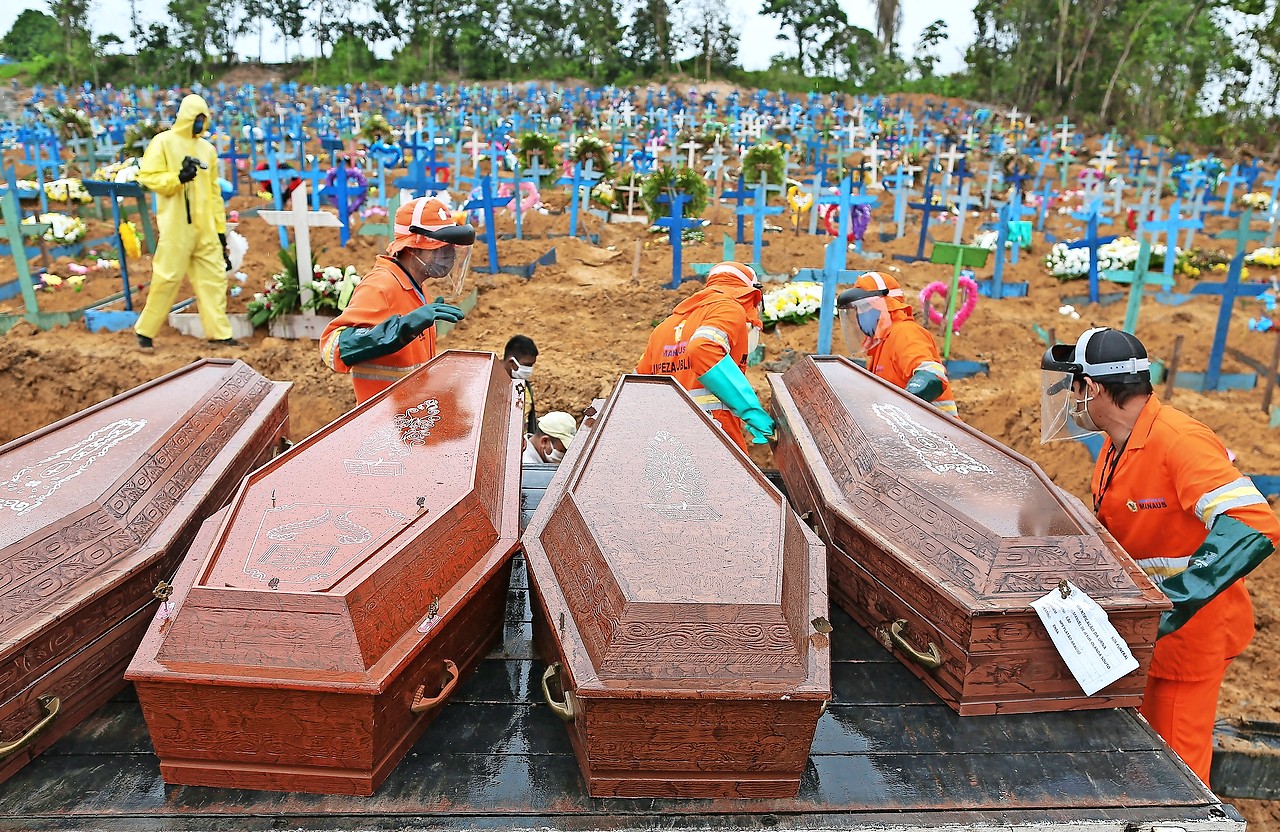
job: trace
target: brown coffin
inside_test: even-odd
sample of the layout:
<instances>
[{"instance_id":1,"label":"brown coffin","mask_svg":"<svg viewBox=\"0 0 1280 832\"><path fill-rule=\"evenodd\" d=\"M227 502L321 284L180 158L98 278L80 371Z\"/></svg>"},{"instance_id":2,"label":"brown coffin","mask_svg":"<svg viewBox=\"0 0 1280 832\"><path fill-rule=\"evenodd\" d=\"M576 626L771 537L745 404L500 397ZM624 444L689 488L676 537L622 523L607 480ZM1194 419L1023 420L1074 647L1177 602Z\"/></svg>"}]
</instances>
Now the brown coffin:
<instances>
[{"instance_id":1,"label":"brown coffin","mask_svg":"<svg viewBox=\"0 0 1280 832\"><path fill-rule=\"evenodd\" d=\"M174 611L152 624L126 676L134 682L166 783L338 794L371 795L500 636L512 554L518 543L521 407L508 376L492 354L449 351L327 427L245 480L208 543L194 547L175 581Z\"/></svg>"},{"instance_id":2,"label":"brown coffin","mask_svg":"<svg viewBox=\"0 0 1280 832\"><path fill-rule=\"evenodd\" d=\"M783 797L796 795L818 719L831 695L824 549L772 485L671 378L625 375L592 427L580 431L522 538L532 579L535 643L548 668L543 684L549 703L567 720L571 741L592 797Z\"/></svg>"},{"instance_id":3,"label":"brown coffin","mask_svg":"<svg viewBox=\"0 0 1280 832\"><path fill-rule=\"evenodd\" d=\"M1034 463L841 357L806 357L783 375L769 376L779 435L774 455L797 511L812 512L818 533L827 544L834 600L962 715L1140 705L1161 611L1171 605L1081 503L1053 485ZM1084 696L1029 603L1057 586L1068 579L1103 606L1141 667L1091 697Z\"/></svg>"},{"instance_id":4,"label":"brown coffin","mask_svg":"<svg viewBox=\"0 0 1280 832\"><path fill-rule=\"evenodd\" d=\"M0 741L0 781L8 777L67 732L124 686L123 672L146 627L154 587L171 576L204 518L227 503L240 479L275 453L288 430L288 384L268 381L242 362L210 359L190 365L0 447Z\"/></svg>"}]
</instances>

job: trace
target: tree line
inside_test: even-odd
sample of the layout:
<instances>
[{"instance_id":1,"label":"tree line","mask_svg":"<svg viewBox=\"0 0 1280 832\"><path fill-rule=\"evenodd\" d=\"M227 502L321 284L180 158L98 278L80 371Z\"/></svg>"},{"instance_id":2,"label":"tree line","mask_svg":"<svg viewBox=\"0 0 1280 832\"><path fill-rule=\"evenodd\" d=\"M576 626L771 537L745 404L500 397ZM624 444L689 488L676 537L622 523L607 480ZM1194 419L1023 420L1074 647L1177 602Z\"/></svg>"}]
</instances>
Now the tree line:
<instances>
[{"instance_id":1,"label":"tree line","mask_svg":"<svg viewBox=\"0 0 1280 832\"><path fill-rule=\"evenodd\" d=\"M215 80L231 64L261 56L266 40L280 41L300 80L333 84L356 80L387 83L463 79L581 78L591 83L629 84L673 76L716 78L774 88L855 92L915 91L1021 107L1045 118L1068 114L1080 127L1098 129L1118 124L1176 141L1196 137L1228 142L1252 139L1273 144L1276 101L1280 98L1280 0L978 0L973 13L977 33L960 72L937 75L938 49L951 36L941 19L926 27L908 51L902 48L902 0L869 0L875 31L852 25L837 0L762 0L759 11L778 26L778 53L764 72L746 72L738 62L740 30L722 0L170 0L161 20L144 20L132 0L129 38L94 33L87 22L97 0L46 0L47 12L25 10L0 44L0 50L27 65L41 80L176 84ZM236 54L245 38L258 43L258 56ZM378 61L370 45L388 44L393 58ZM310 35L313 54L300 55L300 42Z\"/></svg>"}]
</instances>

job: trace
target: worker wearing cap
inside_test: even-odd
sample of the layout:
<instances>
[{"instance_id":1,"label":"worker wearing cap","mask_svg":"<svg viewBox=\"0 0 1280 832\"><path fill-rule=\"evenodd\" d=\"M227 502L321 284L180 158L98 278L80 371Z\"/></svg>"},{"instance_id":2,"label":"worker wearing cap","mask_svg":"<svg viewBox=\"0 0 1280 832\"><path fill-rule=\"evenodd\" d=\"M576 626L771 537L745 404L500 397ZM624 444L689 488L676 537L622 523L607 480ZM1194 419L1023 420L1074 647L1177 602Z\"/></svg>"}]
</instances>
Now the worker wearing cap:
<instances>
[{"instance_id":1,"label":"worker wearing cap","mask_svg":"<svg viewBox=\"0 0 1280 832\"><path fill-rule=\"evenodd\" d=\"M1042 442L1102 432L1106 437L1090 483L1096 516L1173 603L1172 610L1162 615L1141 713L1198 776L1207 783L1212 751L1212 733L1220 687L1230 660L1243 651L1254 635L1253 609L1242 578L1271 553L1280 537L1280 521L1251 481L1235 468L1222 441L1206 426L1154 397L1147 352L1137 337L1119 330L1097 328L1086 331L1075 344L1059 344L1043 357Z\"/></svg>"},{"instance_id":2,"label":"worker wearing cap","mask_svg":"<svg viewBox=\"0 0 1280 832\"><path fill-rule=\"evenodd\" d=\"M745 453L747 446L743 433L744 422L755 444L764 444L774 432L774 421L763 408L745 376L746 358L757 344L762 326L760 316L763 294L754 272L748 265L732 261L716 264L708 273L705 287L678 304L671 315L656 327L650 336L645 352L635 368L637 373L673 376L691 395L697 404L715 420Z\"/></svg>"},{"instance_id":3,"label":"worker wearing cap","mask_svg":"<svg viewBox=\"0 0 1280 832\"><path fill-rule=\"evenodd\" d=\"M558 464L563 458L576 433L577 428L574 418L569 414L559 410L542 415L536 422L534 431L526 435L522 459L523 463L547 463Z\"/></svg>"},{"instance_id":4,"label":"worker wearing cap","mask_svg":"<svg viewBox=\"0 0 1280 832\"><path fill-rule=\"evenodd\" d=\"M956 403L942 359L932 334L915 321L913 308L905 303L903 290L894 277L877 272L865 272L856 279L854 287L841 293L837 302L846 345L853 353L866 353L869 370L877 376L932 404L940 410L953 416L958 416Z\"/></svg>"},{"instance_id":5,"label":"worker wearing cap","mask_svg":"<svg viewBox=\"0 0 1280 832\"><path fill-rule=\"evenodd\" d=\"M465 316L461 309L444 301L461 297L476 231L469 225L459 225L446 205L436 198L422 197L401 205L396 212L393 241L356 287L345 310L328 324L319 341L323 362L336 372L351 374L358 404L365 401L433 358L436 353L435 321L457 322Z\"/></svg>"}]
</instances>

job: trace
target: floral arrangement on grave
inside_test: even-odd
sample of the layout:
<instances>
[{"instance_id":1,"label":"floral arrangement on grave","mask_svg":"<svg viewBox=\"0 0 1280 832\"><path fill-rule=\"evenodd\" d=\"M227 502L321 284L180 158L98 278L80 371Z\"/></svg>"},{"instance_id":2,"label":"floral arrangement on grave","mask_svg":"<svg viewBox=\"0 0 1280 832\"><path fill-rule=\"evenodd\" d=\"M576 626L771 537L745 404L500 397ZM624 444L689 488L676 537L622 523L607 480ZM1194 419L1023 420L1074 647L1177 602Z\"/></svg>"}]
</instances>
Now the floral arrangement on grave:
<instances>
[{"instance_id":1,"label":"floral arrangement on grave","mask_svg":"<svg viewBox=\"0 0 1280 832\"><path fill-rule=\"evenodd\" d=\"M91 180L120 183L126 183L135 182L140 168L139 160L133 157L128 157L122 161L105 165L99 168L89 177Z\"/></svg>"},{"instance_id":2,"label":"floral arrangement on grave","mask_svg":"<svg viewBox=\"0 0 1280 832\"><path fill-rule=\"evenodd\" d=\"M141 245L137 228L132 221L122 221L118 227L119 234L124 250L123 254L127 257L137 257L141 255Z\"/></svg>"},{"instance_id":3,"label":"floral arrangement on grave","mask_svg":"<svg viewBox=\"0 0 1280 832\"><path fill-rule=\"evenodd\" d=\"M585 129L589 127L598 127L598 121L597 112L594 106L584 101L576 105L573 112L574 125L579 129Z\"/></svg>"},{"instance_id":4,"label":"floral arrangement on grave","mask_svg":"<svg viewBox=\"0 0 1280 832\"><path fill-rule=\"evenodd\" d=\"M822 296L822 287L820 283L806 282L789 282L764 294L762 321L765 327L769 328L781 323L802 324L818 316L821 308Z\"/></svg>"},{"instance_id":5,"label":"floral arrangement on grave","mask_svg":"<svg viewBox=\"0 0 1280 832\"><path fill-rule=\"evenodd\" d=\"M1245 262L1251 264L1257 265L1270 268L1280 268L1280 247L1260 247L1250 254L1246 255Z\"/></svg>"},{"instance_id":6,"label":"floral arrangement on grave","mask_svg":"<svg viewBox=\"0 0 1280 832\"><path fill-rule=\"evenodd\" d=\"M370 143L380 140L387 142L395 142L398 138L398 132L391 125L385 116L380 111L364 115L361 122L360 137Z\"/></svg>"},{"instance_id":7,"label":"floral arrangement on grave","mask_svg":"<svg viewBox=\"0 0 1280 832\"><path fill-rule=\"evenodd\" d=\"M46 224L50 227L41 235L45 241L59 245L71 245L83 240L86 234L86 225L82 219L59 213L50 212L24 219L21 223L29 225Z\"/></svg>"},{"instance_id":8,"label":"floral arrangement on grave","mask_svg":"<svg viewBox=\"0 0 1280 832\"><path fill-rule=\"evenodd\" d=\"M87 113L83 110L74 107L54 106L46 109L43 114L45 120L58 131L61 138L65 140L80 138L89 138L93 136L93 130Z\"/></svg>"},{"instance_id":9,"label":"floral arrangement on grave","mask_svg":"<svg viewBox=\"0 0 1280 832\"><path fill-rule=\"evenodd\" d=\"M1069 249L1067 243L1054 243L1044 262L1051 275L1063 282L1087 277L1089 271L1089 252L1087 248ZM1135 238L1122 236L1098 248L1098 267L1100 271L1113 270L1129 270L1135 268L1140 246ZM1207 260L1201 260L1198 266L1196 258L1204 255L1175 248L1175 273L1198 278L1203 268L1211 268ZM1151 272L1163 271L1167 249L1165 243L1152 246L1148 267Z\"/></svg>"},{"instance_id":10,"label":"floral arrangement on grave","mask_svg":"<svg viewBox=\"0 0 1280 832\"><path fill-rule=\"evenodd\" d=\"M696 170L683 165L675 168L662 165L643 178L641 184L641 201L651 222L670 213L670 208L664 203L659 203L658 198L663 195L673 196L681 193L691 198L683 206L682 215L687 218L699 218L707 206L711 191L704 177Z\"/></svg>"},{"instance_id":11,"label":"floral arrangement on grave","mask_svg":"<svg viewBox=\"0 0 1280 832\"><path fill-rule=\"evenodd\" d=\"M701 145L701 152L707 152L718 146L726 150L733 144L728 125L722 122L710 120L702 124L700 128L690 126L679 132L678 143L683 144L690 142Z\"/></svg>"},{"instance_id":12,"label":"floral arrangement on grave","mask_svg":"<svg viewBox=\"0 0 1280 832\"><path fill-rule=\"evenodd\" d=\"M1242 194L1239 198L1239 204L1245 208L1250 208L1255 210L1266 211L1272 207L1272 201L1269 192L1254 192Z\"/></svg>"},{"instance_id":13,"label":"floral arrangement on grave","mask_svg":"<svg viewBox=\"0 0 1280 832\"><path fill-rule=\"evenodd\" d=\"M786 174L786 146L780 142L763 142L752 146L743 156L741 162L741 170L746 183L754 184L760 181L762 176L767 177L767 182L776 185L783 184Z\"/></svg>"},{"instance_id":14,"label":"floral arrangement on grave","mask_svg":"<svg viewBox=\"0 0 1280 832\"><path fill-rule=\"evenodd\" d=\"M44 183L44 190L47 197L51 202L89 204L93 199L83 185L81 180L77 178L63 178Z\"/></svg>"},{"instance_id":15,"label":"floral arrangement on grave","mask_svg":"<svg viewBox=\"0 0 1280 832\"><path fill-rule=\"evenodd\" d=\"M625 208L619 193L611 181L602 179L591 189L590 196L592 205L610 212L623 212Z\"/></svg>"},{"instance_id":16,"label":"floral arrangement on grave","mask_svg":"<svg viewBox=\"0 0 1280 832\"><path fill-rule=\"evenodd\" d=\"M1167 184L1171 192L1176 193L1177 185L1181 176L1199 171L1205 175L1205 187L1216 189L1220 184L1225 171L1222 161L1217 157L1211 154L1204 158L1191 160L1182 165L1172 167Z\"/></svg>"},{"instance_id":17,"label":"floral arrangement on grave","mask_svg":"<svg viewBox=\"0 0 1280 832\"><path fill-rule=\"evenodd\" d=\"M547 134L536 132L527 132L522 134L516 142L515 153L517 162L521 167L526 168L530 166L534 156L538 156L540 166L547 171L539 184L543 186L549 185L556 177L556 171L558 163L557 154L559 143L556 139Z\"/></svg>"},{"instance_id":18,"label":"floral arrangement on grave","mask_svg":"<svg viewBox=\"0 0 1280 832\"><path fill-rule=\"evenodd\" d=\"M128 125L125 131L122 151L127 156L141 158L145 148L145 143L148 142L166 128L152 119L143 119Z\"/></svg>"},{"instance_id":19,"label":"floral arrangement on grave","mask_svg":"<svg viewBox=\"0 0 1280 832\"><path fill-rule=\"evenodd\" d=\"M336 315L345 309L355 288L359 283L361 278L354 266L349 265L344 268L330 266L317 270L310 286L312 293L310 301L305 308L313 309L317 314L327 314Z\"/></svg>"},{"instance_id":20,"label":"floral arrangement on grave","mask_svg":"<svg viewBox=\"0 0 1280 832\"><path fill-rule=\"evenodd\" d=\"M567 158L562 166L565 176L572 176L574 164L585 165L590 160L595 171L601 173L606 181L614 177L614 149L610 143L593 134L583 134L570 145Z\"/></svg>"},{"instance_id":21,"label":"floral arrangement on grave","mask_svg":"<svg viewBox=\"0 0 1280 832\"><path fill-rule=\"evenodd\" d=\"M283 315L296 313L300 307L300 294L295 247L280 250L278 255L283 267L282 271L278 272L268 279L263 292L255 293L252 299L246 303L246 308L251 324L256 327L262 325Z\"/></svg>"},{"instance_id":22,"label":"floral arrangement on grave","mask_svg":"<svg viewBox=\"0 0 1280 832\"><path fill-rule=\"evenodd\" d=\"M929 155L921 146L912 146L902 151L897 159L886 164L885 172L890 175L895 174L902 168L915 168L922 169L926 167ZM841 176L847 175L847 171L842 168L840 172Z\"/></svg>"}]
</instances>

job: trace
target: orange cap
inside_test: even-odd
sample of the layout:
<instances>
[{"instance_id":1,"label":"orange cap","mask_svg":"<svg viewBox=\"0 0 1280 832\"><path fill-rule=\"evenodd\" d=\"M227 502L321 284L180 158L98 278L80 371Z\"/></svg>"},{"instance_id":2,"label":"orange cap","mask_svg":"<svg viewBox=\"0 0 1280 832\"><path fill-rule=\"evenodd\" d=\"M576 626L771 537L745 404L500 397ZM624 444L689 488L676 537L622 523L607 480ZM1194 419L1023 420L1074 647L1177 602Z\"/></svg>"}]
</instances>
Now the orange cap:
<instances>
[{"instance_id":1,"label":"orange cap","mask_svg":"<svg viewBox=\"0 0 1280 832\"><path fill-rule=\"evenodd\" d=\"M416 234L410 231L411 226L418 226L433 232L457 224L454 214L439 198L423 196L401 205L396 211L394 226L394 236L386 251L388 255L393 255L404 248L433 249L443 247L446 243Z\"/></svg>"}]
</instances>

